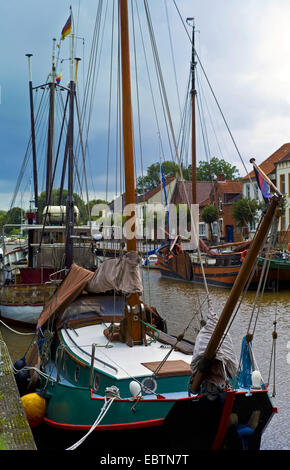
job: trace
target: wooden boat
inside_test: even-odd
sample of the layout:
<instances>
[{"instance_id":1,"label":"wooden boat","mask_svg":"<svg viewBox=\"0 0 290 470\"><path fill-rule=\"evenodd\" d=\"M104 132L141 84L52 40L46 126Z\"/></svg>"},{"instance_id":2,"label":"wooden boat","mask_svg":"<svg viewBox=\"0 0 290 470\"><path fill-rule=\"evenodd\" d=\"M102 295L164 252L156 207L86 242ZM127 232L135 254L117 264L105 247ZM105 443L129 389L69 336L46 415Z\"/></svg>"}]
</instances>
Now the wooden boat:
<instances>
[{"instance_id":1,"label":"wooden boat","mask_svg":"<svg viewBox=\"0 0 290 470\"><path fill-rule=\"evenodd\" d=\"M270 288L279 289L290 289L290 259L288 254L284 252L285 253L276 252L278 253L272 253L269 258L263 256L259 256L257 262L257 266L262 267L266 261L267 264L268 273L267 280L267 284Z\"/></svg>"},{"instance_id":2,"label":"wooden boat","mask_svg":"<svg viewBox=\"0 0 290 470\"><path fill-rule=\"evenodd\" d=\"M224 250L228 247L227 251L219 252L207 246L203 240L199 239L200 250L203 252L201 258L198 252L194 254L182 250L180 242L175 245L176 250L170 239L167 245L158 250L158 262L161 275L171 279L203 284L205 276L208 285L217 287L232 288L242 264L241 256L244 248L238 251L229 248L237 246L237 243L227 244L220 248ZM197 204L196 173L196 132L195 111L196 95L195 78L196 56L194 44L195 29L193 24L192 43L191 80L191 88L190 92L191 100L192 128L192 204ZM239 242L242 247L246 242Z\"/></svg>"},{"instance_id":3,"label":"wooden boat","mask_svg":"<svg viewBox=\"0 0 290 470\"><path fill-rule=\"evenodd\" d=\"M143 450L145 445L151 448L198 449L259 449L262 433L276 411L271 402L267 388L254 364L250 364L248 382L244 381L226 329L267 234L280 198L275 194L241 268L219 319L210 309L206 323L193 344L183 340L183 333L176 338L163 332L162 319L142 302L142 285L139 271L140 259L136 252L134 213L130 215L133 236L127 239L127 254L120 259L106 260L95 273L73 264L69 272L41 313L37 324L38 346L26 363L34 366L33 371L40 371L36 389L46 403L44 424L69 432L73 443L74 430L86 433L68 449L77 449L90 435L95 451L99 444L102 450L120 445L119 431L123 431L122 449ZM119 0L120 11L123 103L123 143L124 147L126 204L135 204L132 118L130 84L128 14L127 0ZM248 334L243 351L251 358L251 338ZM148 431L146 441L139 439L138 430ZM149 440L154 429L158 430L158 441ZM21 398L25 404L25 393ZM28 402L32 403L31 393Z\"/></svg>"},{"instance_id":4,"label":"wooden boat","mask_svg":"<svg viewBox=\"0 0 290 470\"><path fill-rule=\"evenodd\" d=\"M97 265L97 259L93 249L94 241L92 237L90 224L86 225L76 225L79 209L71 204L73 187L71 172L73 153L73 123L74 103L76 99L74 88L77 74L71 82L72 90L56 83L55 39L53 45L52 69L47 82L40 86L32 87L31 62L32 54L28 54L29 76L29 89L31 116L31 142L33 166L34 196L35 209L31 207L26 215L27 223L21 226L27 236L25 247L21 246L15 247L12 251L7 248L7 244L3 243L3 251L0 263L0 316L5 322L29 326L35 326L44 305L55 291L56 287L63 278L71 263L70 258L71 245L74 244L74 257L75 261L86 267L94 269ZM40 223L38 183L38 165L36 152L34 107L33 92L40 92L49 90L48 132L47 141L46 170L46 205L43 212L43 223ZM51 206L52 187L55 182L56 162L54 168L52 162L58 160L59 152L63 138L66 141L60 194L64 193L64 180L66 173L70 171L67 206L62 205L61 194L59 198L59 206ZM53 141L55 137L54 120L54 110L56 98L56 92L67 92L67 98L62 119L62 123L56 156L53 152ZM68 119L69 123L67 135L63 133L64 122ZM66 111L70 101L69 120ZM3 229L12 228L8 223ZM66 243L67 236L70 241Z\"/></svg>"},{"instance_id":5,"label":"wooden boat","mask_svg":"<svg viewBox=\"0 0 290 470\"><path fill-rule=\"evenodd\" d=\"M168 245L158 250L158 258L159 268L162 276L178 280L182 280L202 284L204 283L204 276L205 276L207 284L215 287L232 288L242 263L241 258L241 253L235 253L231 252L212 255L204 254L200 256L196 254L192 254L185 251L178 253L170 250L171 246Z\"/></svg>"}]
</instances>

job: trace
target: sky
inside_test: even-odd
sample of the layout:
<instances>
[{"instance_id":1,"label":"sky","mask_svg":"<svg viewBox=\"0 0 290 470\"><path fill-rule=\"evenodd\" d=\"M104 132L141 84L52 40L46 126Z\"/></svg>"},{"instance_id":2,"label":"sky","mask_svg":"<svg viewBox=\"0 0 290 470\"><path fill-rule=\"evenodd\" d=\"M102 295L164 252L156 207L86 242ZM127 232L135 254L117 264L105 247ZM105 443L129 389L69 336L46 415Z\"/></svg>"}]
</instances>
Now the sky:
<instances>
[{"instance_id":1,"label":"sky","mask_svg":"<svg viewBox=\"0 0 290 470\"><path fill-rule=\"evenodd\" d=\"M150 11L174 133L177 138L180 127L180 115L186 92L191 56L191 27L186 24L186 18L195 17L195 46L198 56L196 67L199 105L197 116L198 161L215 156L224 159L238 168L242 177L251 169L249 161L253 156L259 164L290 139L290 4L287 0L169 0L147 0ZM96 15L100 4L97 0L49 0L11 0L0 4L1 69L0 140L0 209L9 209L25 155L30 135L30 110L29 103L27 53L32 53L32 77L34 86L44 84L51 69L52 39L58 39L72 7L76 36L76 55L81 58L78 75L80 108L83 99ZM122 187L122 174L119 169L117 145L118 135L116 131L117 111L112 105L117 96L116 73L117 50L114 45L112 58L111 113L109 113L110 68L111 60L112 0L103 0L103 20L107 11L105 27L101 29L102 49L99 61L87 141L86 162L88 189L90 198L112 199ZM131 53L134 130L136 153L136 176L141 175L154 162L175 158L175 152L169 147L155 72L150 47L143 0L134 1L137 70L135 66L133 45ZM30 156L14 204L28 208L31 197L32 166ZM60 57L64 62L57 62L57 73L62 72L62 83L65 87L69 80L70 39L66 38L61 44ZM45 151L44 135L39 133L38 155L43 164ZM44 174L39 162L39 189L43 190ZM156 101L152 101L148 69L150 73ZM36 108L40 101L40 91L35 99ZM130 38L134 37L130 15ZM142 36L148 61L146 66ZM137 138L142 134L142 146ZM138 118L138 103L140 114L140 128ZM138 75L138 88L134 83ZM203 123L203 134L199 124ZM136 98L138 89L139 104Z\"/></svg>"}]
</instances>

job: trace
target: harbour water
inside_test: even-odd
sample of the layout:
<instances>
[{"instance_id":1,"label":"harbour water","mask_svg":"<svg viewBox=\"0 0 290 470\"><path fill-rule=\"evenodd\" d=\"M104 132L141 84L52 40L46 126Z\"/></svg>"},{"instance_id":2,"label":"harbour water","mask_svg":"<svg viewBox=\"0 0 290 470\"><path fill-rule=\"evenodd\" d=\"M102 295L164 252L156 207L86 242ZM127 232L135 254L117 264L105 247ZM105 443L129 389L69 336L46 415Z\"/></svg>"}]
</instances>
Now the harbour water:
<instances>
[{"instance_id":1,"label":"harbour water","mask_svg":"<svg viewBox=\"0 0 290 470\"><path fill-rule=\"evenodd\" d=\"M276 329L277 335L275 362L273 356L269 385L269 390L272 397L273 405L279 409L271 421L262 438L261 450L290 450L289 418L290 414L289 386L290 382L290 290L277 293L271 291L265 292L257 320L252 321L251 326L256 321L253 340L253 349L255 358L264 381L268 383L269 371L269 364L271 359L273 322L277 321ZM205 297L205 290L203 286L170 280L162 278L158 270L149 270L143 269L142 274L144 286L144 301L148 304L156 307L161 316L167 320L168 332L176 335L186 330L185 338L191 339L195 332L196 322L192 319L200 310L200 306ZM253 291L246 294L244 301L230 328L230 332L238 359L239 359L242 337L247 333L256 293ZM22 334L17 334L0 324L2 335L9 349L13 362L23 356L32 338L30 329L14 328ZM229 291L223 289L209 288L213 310L219 315L227 299ZM249 332L254 332L252 327Z\"/></svg>"}]
</instances>

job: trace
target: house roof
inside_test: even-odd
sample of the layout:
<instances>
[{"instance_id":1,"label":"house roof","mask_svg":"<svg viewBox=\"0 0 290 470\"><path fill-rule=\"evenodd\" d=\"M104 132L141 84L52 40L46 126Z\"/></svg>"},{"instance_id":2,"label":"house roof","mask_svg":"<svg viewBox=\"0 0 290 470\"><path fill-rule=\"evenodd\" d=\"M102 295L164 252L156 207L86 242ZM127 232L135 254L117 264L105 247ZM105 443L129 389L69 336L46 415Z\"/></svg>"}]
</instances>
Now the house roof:
<instances>
[{"instance_id":1,"label":"house roof","mask_svg":"<svg viewBox=\"0 0 290 470\"><path fill-rule=\"evenodd\" d=\"M242 192L242 183L241 181L237 181L227 180L225 181L216 181L215 183L218 187L223 193L232 194L237 194Z\"/></svg>"},{"instance_id":2,"label":"house roof","mask_svg":"<svg viewBox=\"0 0 290 470\"><path fill-rule=\"evenodd\" d=\"M287 160L289 158L290 150L290 143L286 143L283 145L265 160L258 166L263 170L263 172L267 175L268 175L272 173L275 169L275 164L282 160L283 159L288 156ZM250 178L254 178L255 176L254 170L251 171L251 172L244 177L243 176L243 180L247 180Z\"/></svg>"},{"instance_id":3,"label":"house roof","mask_svg":"<svg viewBox=\"0 0 290 470\"><path fill-rule=\"evenodd\" d=\"M192 198L192 181L177 181L172 197L170 202L173 204L177 204L186 203L192 204L193 199ZM212 188L213 184L212 182L204 181L197 181L196 184L197 204L204 205L205 201L209 200L209 195Z\"/></svg>"},{"instance_id":4,"label":"house roof","mask_svg":"<svg viewBox=\"0 0 290 470\"><path fill-rule=\"evenodd\" d=\"M160 183L157 187L143 194L138 196L138 202L142 202L147 201L160 191L161 187L161 185ZM172 182L175 178L176 177L167 177L165 181L165 187Z\"/></svg>"},{"instance_id":5,"label":"house roof","mask_svg":"<svg viewBox=\"0 0 290 470\"><path fill-rule=\"evenodd\" d=\"M290 161L290 152L288 153L278 161L274 164L276 165L281 162Z\"/></svg>"}]
</instances>

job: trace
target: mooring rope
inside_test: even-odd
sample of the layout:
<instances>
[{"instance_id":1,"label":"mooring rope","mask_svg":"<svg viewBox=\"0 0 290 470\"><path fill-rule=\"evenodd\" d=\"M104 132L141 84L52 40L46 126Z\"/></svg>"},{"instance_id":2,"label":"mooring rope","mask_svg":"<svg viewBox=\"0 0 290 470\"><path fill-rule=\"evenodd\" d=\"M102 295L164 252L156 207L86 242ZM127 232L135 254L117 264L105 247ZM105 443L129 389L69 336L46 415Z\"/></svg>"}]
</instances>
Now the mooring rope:
<instances>
[{"instance_id":1,"label":"mooring rope","mask_svg":"<svg viewBox=\"0 0 290 470\"><path fill-rule=\"evenodd\" d=\"M108 401L106 397L105 396L105 401L103 407L102 407L99 415L85 436L84 436L78 441L74 444L65 450L74 450L81 445L94 430L97 427L108 411L116 397L110 397Z\"/></svg>"},{"instance_id":2,"label":"mooring rope","mask_svg":"<svg viewBox=\"0 0 290 470\"><path fill-rule=\"evenodd\" d=\"M13 329L6 324L1 320L0 321L1 325L2 324L8 329L14 333L21 335L35 335L35 332L20 332Z\"/></svg>"}]
</instances>

